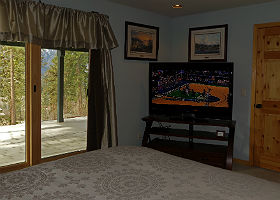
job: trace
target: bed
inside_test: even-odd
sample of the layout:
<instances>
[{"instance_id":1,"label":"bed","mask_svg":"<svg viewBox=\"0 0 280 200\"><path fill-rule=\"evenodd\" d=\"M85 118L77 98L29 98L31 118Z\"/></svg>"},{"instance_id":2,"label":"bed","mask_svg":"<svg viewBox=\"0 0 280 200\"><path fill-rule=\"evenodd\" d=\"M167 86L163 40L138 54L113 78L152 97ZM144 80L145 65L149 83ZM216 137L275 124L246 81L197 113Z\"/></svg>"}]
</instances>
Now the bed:
<instances>
[{"instance_id":1,"label":"bed","mask_svg":"<svg viewBox=\"0 0 280 200\"><path fill-rule=\"evenodd\" d=\"M47 163L8 173L0 174L0 199L25 200L47 200L51 199L66 200L280 200L280 184L267 181L246 175L210 166L157 151L149 148L141 147L124 146L90 152Z\"/></svg>"}]
</instances>

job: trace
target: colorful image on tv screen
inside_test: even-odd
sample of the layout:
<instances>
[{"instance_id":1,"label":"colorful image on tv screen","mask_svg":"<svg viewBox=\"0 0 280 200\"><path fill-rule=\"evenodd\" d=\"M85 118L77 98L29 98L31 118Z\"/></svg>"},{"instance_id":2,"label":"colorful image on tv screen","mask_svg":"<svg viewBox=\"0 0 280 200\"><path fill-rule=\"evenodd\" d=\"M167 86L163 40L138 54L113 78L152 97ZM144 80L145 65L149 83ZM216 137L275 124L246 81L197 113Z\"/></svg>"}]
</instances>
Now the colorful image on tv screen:
<instances>
[{"instance_id":1,"label":"colorful image on tv screen","mask_svg":"<svg viewBox=\"0 0 280 200\"><path fill-rule=\"evenodd\" d=\"M231 76L229 71L225 70L197 70L191 69L187 70L183 69L170 70L172 69L158 70L152 70L152 103L155 104L181 105L198 106L221 107L227 108L229 107L230 81Z\"/></svg>"}]
</instances>

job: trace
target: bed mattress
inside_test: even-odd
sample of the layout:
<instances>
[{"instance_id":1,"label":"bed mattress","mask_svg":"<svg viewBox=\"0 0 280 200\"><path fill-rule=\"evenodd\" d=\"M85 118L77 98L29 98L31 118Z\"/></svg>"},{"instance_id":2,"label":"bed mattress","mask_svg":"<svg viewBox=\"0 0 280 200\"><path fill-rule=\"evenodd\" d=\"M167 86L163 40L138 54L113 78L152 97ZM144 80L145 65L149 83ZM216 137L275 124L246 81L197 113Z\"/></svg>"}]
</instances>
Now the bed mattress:
<instances>
[{"instance_id":1,"label":"bed mattress","mask_svg":"<svg viewBox=\"0 0 280 200\"><path fill-rule=\"evenodd\" d=\"M0 174L0 199L5 200L9 199L16 200L48 200L52 199L65 200L280 200L280 184L274 183L250 176L210 166L186 159L174 156L151 149L143 147L124 146L90 152L47 163L8 173Z\"/></svg>"}]
</instances>

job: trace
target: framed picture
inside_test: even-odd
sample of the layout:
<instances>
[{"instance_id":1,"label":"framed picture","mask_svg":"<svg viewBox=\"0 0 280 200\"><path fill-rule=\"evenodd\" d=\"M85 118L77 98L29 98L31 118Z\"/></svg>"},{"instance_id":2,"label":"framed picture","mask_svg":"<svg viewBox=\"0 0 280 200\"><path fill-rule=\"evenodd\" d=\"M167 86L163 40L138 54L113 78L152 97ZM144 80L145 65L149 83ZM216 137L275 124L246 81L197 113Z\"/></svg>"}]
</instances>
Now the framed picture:
<instances>
[{"instance_id":1,"label":"framed picture","mask_svg":"<svg viewBox=\"0 0 280 200\"><path fill-rule=\"evenodd\" d=\"M221 61L226 62L227 60L227 43L228 25L226 24L224 25L210 26L204 27L190 28L189 31L189 47L188 51L189 55L189 61Z\"/></svg>"},{"instance_id":2,"label":"framed picture","mask_svg":"<svg viewBox=\"0 0 280 200\"><path fill-rule=\"evenodd\" d=\"M124 55L125 59L136 60L145 60L156 61L158 56L159 40L159 28L157 27L140 24L131 22L125 22L125 50Z\"/></svg>"}]
</instances>

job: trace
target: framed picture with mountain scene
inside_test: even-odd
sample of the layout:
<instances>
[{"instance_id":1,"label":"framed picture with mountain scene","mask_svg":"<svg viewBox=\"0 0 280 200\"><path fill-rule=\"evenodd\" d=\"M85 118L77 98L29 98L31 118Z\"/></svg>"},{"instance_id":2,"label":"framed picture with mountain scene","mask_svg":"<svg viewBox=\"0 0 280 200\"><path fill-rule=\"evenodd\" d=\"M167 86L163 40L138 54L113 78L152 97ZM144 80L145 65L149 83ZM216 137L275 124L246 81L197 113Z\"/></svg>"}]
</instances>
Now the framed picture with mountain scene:
<instances>
[{"instance_id":1,"label":"framed picture with mountain scene","mask_svg":"<svg viewBox=\"0 0 280 200\"><path fill-rule=\"evenodd\" d=\"M136 60L143 60L156 61L158 56L159 42L159 28L157 27L141 24L130 22L125 22L125 53L124 55L125 59Z\"/></svg>"},{"instance_id":2,"label":"framed picture with mountain scene","mask_svg":"<svg viewBox=\"0 0 280 200\"><path fill-rule=\"evenodd\" d=\"M221 25L202 27L190 28L189 31L189 50L188 48L189 61L219 61L226 62L227 60L227 44L228 26L226 23L225 25Z\"/></svg>"}]
</instances>

